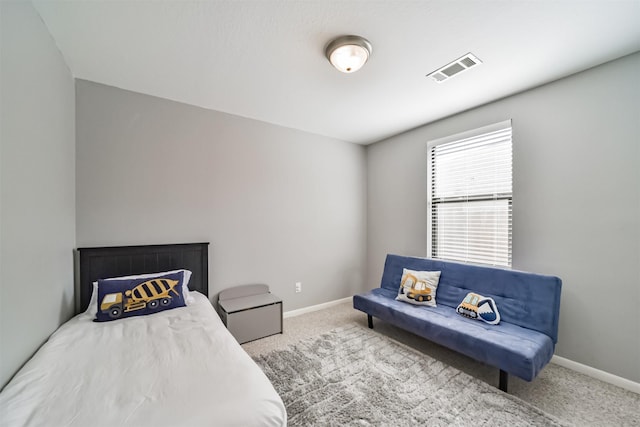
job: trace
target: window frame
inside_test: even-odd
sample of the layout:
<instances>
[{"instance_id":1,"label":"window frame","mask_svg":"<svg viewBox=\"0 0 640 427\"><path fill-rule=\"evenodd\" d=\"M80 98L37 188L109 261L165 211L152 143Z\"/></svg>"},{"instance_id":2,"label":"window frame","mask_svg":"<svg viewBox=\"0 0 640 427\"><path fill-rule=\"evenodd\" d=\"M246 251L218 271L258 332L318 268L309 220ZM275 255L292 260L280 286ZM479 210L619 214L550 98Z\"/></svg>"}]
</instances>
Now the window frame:
<instances>
[{"instance_id":1,"label":"window frame","mask_svg":"<svg viewBox=\"0 0 640 427\"><path fill-rule=\"evenodd\" d=\"M427 257L435 259L473 264L497 266L508 269L512 268L513 254L513 244L512 240L513 232L513 133L512 120L508 119L497 123L429 141L427 143ZM444 197L434 203L432 192L433 192L432 165L431 152L434 147L444 144L451 143L475 137L480 137L487 134L506 129L511 129L511 192L455 197ZM436 212L434 204L471 203L478 201L494 201L496 200L508 200L509 205L508 214L508 247L507 264L496 262L492 263L469 260L453 259L434 256L434 247L437 242L437 231L434 225Z\"/></svg>"}]
</instances>

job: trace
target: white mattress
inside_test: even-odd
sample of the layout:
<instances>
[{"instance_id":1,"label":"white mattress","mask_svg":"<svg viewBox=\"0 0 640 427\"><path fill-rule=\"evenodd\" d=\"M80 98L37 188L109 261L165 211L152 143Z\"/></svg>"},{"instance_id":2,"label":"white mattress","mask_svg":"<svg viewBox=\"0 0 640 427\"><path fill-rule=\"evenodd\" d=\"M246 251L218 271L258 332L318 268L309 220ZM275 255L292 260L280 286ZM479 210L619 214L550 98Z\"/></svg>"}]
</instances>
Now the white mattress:
<instances>
[{"instance_id":1,"label":"white mattress","mask_svg":"<svg viewBox=\"0 0 640 427\"><path fill-rule=\"evenodd\" d=\"M192 293L196 299L195 304L146 316L133 317L104 323L93 322L89 315L80 314L61 326L4 389L0 395L0 424L4 426L274 426L286 426L286 412L282 401L265 375L229 333L205 296L198 293Z\"/></svg>"}]
</instances>

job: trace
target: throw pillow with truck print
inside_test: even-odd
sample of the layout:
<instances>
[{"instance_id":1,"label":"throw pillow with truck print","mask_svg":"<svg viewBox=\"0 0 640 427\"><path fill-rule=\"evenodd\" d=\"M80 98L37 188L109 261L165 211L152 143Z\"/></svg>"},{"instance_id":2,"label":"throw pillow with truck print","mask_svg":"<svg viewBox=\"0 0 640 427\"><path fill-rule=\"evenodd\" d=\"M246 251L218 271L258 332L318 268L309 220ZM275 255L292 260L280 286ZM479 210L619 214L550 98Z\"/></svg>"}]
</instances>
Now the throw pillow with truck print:
<instances>
[{"instance_id":1,"label":"throw pillow with truck print","mask_svg":"<svg viewBox=\"0 0 640 427\"><path fill-rule=\"evenodd\" d=\"M492 298L483 296L476 293L468 293L463 300L458 306L456 310L461 315L474 319L480 320L493 325L500 323L500 315L495 302Z\"/></svg>"},{"instance_id":2,"label":"throw pillow with truck print","mask_svg":"<svg viewBox=\"0 0 640 427\"><path fill-rule=\"evenodd\" d=\"M436 292L441 273L440 271L417 271L411 270L404 268L396 300L406 302L417 305L424 305L436 307Z\"/></svg>"},{"instance_id":3,"label":"throw pillow with truck print","mask_svg":"<svg viewBox=\"0 0 640 427\"><path fill-rule=\"evenodd\" d=\"M182 283L184 276L182 272L143 278L114 280L98 280L98 307L95 321L102 322L128 317L152 314L157 312L184 306L186 306L182 290Z\"/></svg>"}]
</instances>

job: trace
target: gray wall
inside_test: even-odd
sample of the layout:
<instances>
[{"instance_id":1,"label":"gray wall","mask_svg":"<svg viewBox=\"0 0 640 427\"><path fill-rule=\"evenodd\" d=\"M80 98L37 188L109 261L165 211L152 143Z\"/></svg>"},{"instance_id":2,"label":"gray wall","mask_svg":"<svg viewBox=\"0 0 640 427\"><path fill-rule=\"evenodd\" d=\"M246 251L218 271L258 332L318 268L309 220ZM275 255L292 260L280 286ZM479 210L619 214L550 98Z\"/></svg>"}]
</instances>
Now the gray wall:
<instances>
[{"instance_id":1,"label":"gray wall","mask_svg":"<svg viewBox=\"0 0 640 427\"><path fill-rule=\"evenodd\" d=\"M2 1L0 5L1 25L1 109L0 188L0 388L61 323L73 314L73 249L75 245L75 186L74 81L48 32L30 3Z\"/></svg>"},{"instance_id":2,"label":"gray wall","mask_svg":"<svg viewBox=\"0 0 640 427\"><path fill-rule=\"evenodd\" d=\"M242 284L265 283L284 300L284 310L290 310L346 297L362 289L366 248L366 151L364 147L236 116L208 110L85 81L76 81L77 129L77 246L210 241L210 291L212 295L228 287ZM295 281L303 282L303 292L295 294Z\"/></svg>"},{"instance_id":3,"label":"gray wall","mask_svg":"<svg viewBox=\"0 0 640 427\"><path fill-rule=\"evenodd\" d=\"M513 118L514 178L513 221L513 268L556 275L563 279L558 355L634 381L640 381L640 237L640 83L640 54L635 54L573 76L425 126L368 147L368 237L367 286L378 286L385 256L388 252L419 256L426 256L426 143L431 140L507 119Z\"/></svg>"}]
</instances>

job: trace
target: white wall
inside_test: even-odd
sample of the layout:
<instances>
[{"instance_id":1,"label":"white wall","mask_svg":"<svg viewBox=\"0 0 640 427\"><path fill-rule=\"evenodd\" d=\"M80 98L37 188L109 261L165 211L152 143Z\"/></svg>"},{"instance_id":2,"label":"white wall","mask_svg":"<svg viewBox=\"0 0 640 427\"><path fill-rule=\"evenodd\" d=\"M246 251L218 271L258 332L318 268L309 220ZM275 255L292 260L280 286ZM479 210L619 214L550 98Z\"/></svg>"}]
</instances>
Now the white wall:
<instances>
[{"instance_id":1,"label":"white wall","mask_svg":"<svg viewBox=\"0 0 640 427\"><path fill-rule=\"evenodd\" d=\"M364 147L236 116L208 110L85 81L77 80L77 246L168 243L210 241L210 295L239 284L265 283L284 300L284 309L289 310L346 297L362 289L366 246L366 155ZM303 293L294 293L295 281L302 281Z\"/></svg>"},{"instance_id":2,"label":"white wall","mask_svg":"<svg viewBox=\"0 0 640 427\"><path fill-rule=\"evenodd\" d=\"M367 283L370 288L379 285L385 255L389 252L426 257L426 155L427 141L508 119L513 119L514 177L513 222L513 268L555 275L563 279L558 355L640 383L640 199L640 52L627 57L555 82L425 126L368 147L368 238ZM454 79L444 85L456 83Z\"/></svg>"},{"instance_id":3,"label":"white wall","mask_svg":"<svg viewBox=\"0 0 640 427\"><path fill-rule=\"evenodd\" d=\"M2 1L0 5L1 39L1 107L0 188L0 388L4 385L17 370L62 322L66 321L73 313L73 249L75 245L75 186L74 83L71 74L39 16L30 3Z\"/></svg>"}]
</instances>

